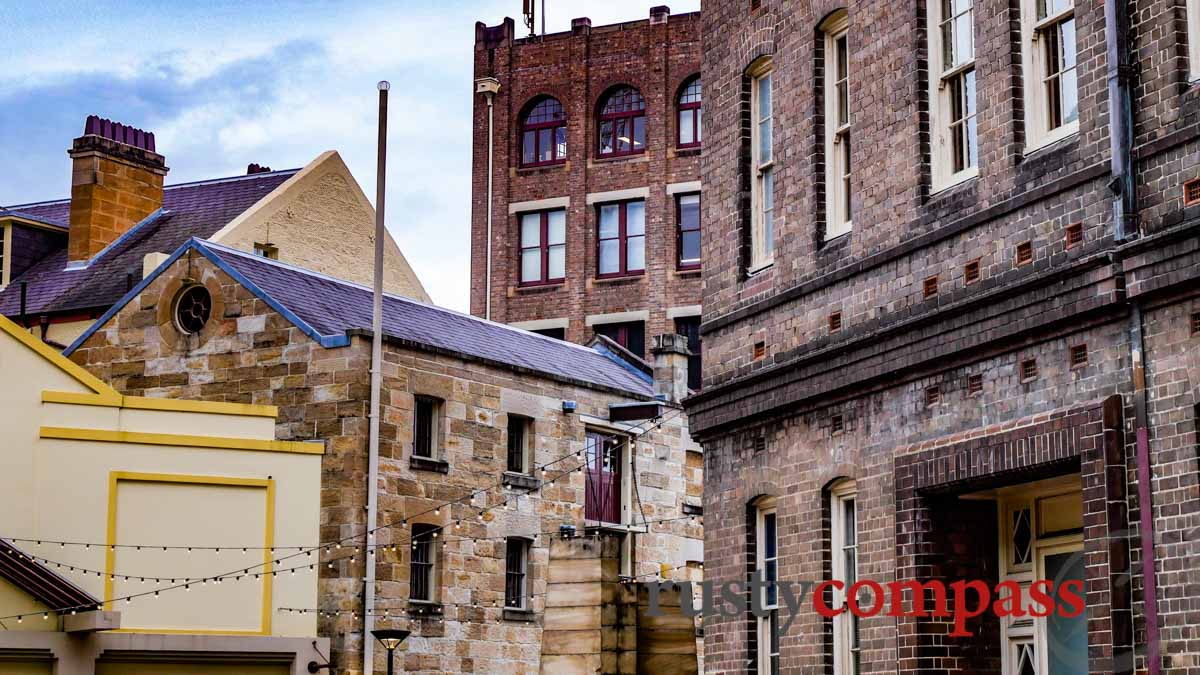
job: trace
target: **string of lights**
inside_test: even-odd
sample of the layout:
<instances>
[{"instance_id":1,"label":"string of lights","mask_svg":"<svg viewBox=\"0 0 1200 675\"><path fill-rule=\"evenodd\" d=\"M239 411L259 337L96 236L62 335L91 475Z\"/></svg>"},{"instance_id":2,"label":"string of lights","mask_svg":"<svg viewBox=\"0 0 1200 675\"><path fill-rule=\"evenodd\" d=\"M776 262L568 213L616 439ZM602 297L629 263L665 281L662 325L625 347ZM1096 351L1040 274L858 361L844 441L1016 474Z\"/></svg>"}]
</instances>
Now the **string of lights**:
<instances>
[{"instance_id":1,"label":"string of lights","mask_svg":"<svg viewBox=\"0 0 1200 675\"><path fill-rule=\"evenodd\" d=\"M361 548L365 551L364 555L374 555L377 547L390 547L394 552L397 548L396 541L386 545L369 543L369 539L378 531L397 527L405 528L409 518L417 518L432 513L439 516L441 508L451 508L467 499L472 499L481 494L486 495L497 487L503 488L507 486L502 479L497 485L471 491L458 498L418 513L366 530L363 534L349 535L340 539L317 546L307 547L297 547L296 553L237 570L200 579L199 584L206 585L209 580L219 584L221 580L249 578L259 579L269 573L274 577L283 572L289 572L294 575L296 571L306 567L310 570L315 569L316 561L286 569L271 569L284 561L301 555L310 556L314 552L324 548L328 554L331 546L340 550L344 542L356 540L361 537L367 540ZM543 478L537 486L527 489L526 494L539 490L543 485L552 483L574 472L582 472L586 466L586 462L560 473L552 479L546 480L547 468L573 457L582 458L584 453L582 449L565 455L535 468L541 472ZM98 603L93 607L97 610L102 610L105 603L115 603L123 600L128 604L134 599L151 596L158 597L163 592L180 589L188 590L197 582L189 580L171 582L165 587L115 598ZM652 425L644 430L639 426L626 431L632 435L630 440L634 440L661 426L682 412L676 409L673 415L658 417L647 421ZM48 618L50 613L61 614L74 614L80 610L91 610L93 605L79 605L57 609L52 612L42 612L44 618ZM506 505L509 500L521 495L506 495L499 504L481 507L479 513L481 517L487 512ZM0 617L0 621L15 619L20 624L26 616L36 616L37 613L20 614ZM348 559L353 563L356 557L355 552L350 555L324 561L331 569L334 562ZM437 525L427 534L433 538L449 525ZM63 546L73 544L64 541L34 540ZM114 548L131 546L114 544L95 545ZM165 547L140 545L144 549ZM83 546L90 548L94 544L83 542ZM132 575L113 575L132 579ZM146 577L138 577L141 583L145 583ZM457 519L455 525L461 525L461 519ZM99 571L98 576L104 577L105 573ZM175 546L176 550L189 546ZM196 551L203 547L189 547ZM251 572L260 568L266 568L259 572ZM217 550L217 546L205 550ZM282 547L285 551L293 547ZM165 546L169 551L173 546ZM247 551L255 549L244 547ZM694 520L696 516L687 516ZM265 550L264 546L256 550ZM277 552L280 547L273 547ZM355 551L360 547L354 545ZM139 545L132 545L136 549Z\"/></svg>"}]
</instances>

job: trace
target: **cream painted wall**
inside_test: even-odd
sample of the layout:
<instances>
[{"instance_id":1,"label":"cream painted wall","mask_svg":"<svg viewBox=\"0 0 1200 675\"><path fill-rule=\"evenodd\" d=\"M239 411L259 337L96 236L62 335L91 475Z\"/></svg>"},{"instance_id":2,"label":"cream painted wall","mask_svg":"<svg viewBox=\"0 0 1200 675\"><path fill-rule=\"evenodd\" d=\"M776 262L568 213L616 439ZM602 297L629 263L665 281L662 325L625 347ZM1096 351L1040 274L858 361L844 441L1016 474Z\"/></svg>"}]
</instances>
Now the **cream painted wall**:
<instances>
[{"instance_id":1,"label":"cream painted wall","mask_svg":"<svg viewBox=\"0 0 1200 675\"><path fill-rule=\"evenodd\" d=\"M96 675L228 675L232 673L239 675L287 675L292 672L287 666L263 664L181 664L147 663L102 663L97 663Z\"/></svg>"},{"instance_id":2,"label":"cream painted wall","mask_svg":"<svg viewBox=\"0 0 1200 675\"><path fill-rule=\"evenodd\" d=\"M113 472L266 480L274 482L274 544L297 546L318 541L321 454L277 451L208 448L203 440L185 437L178 446L147 442L111 442L42 438L42 427L65 427L110 431L235 436L260 444L274 439L274 418L192 412L137 410L116 406L42 404L43 391L118 395L101 383L72 376L73 364L38 342L39 350L16 339L20 329L0 316L0 486L5 505L0 511L0 536L105 543L113 495L110 488ZM118 543L148 544L265 545L266 490L157 482L127 487L123 481L116 492L114 521ZM163 592L160 597L117 603L111 609L127 613L132 626L150 629L181 629L223 632L261 628L263 583L243 580ZM148 549L117 554L113 573L119 576L167 575L216 576L262 562L263 553L195 552L188 562ZM316 571L306 571L274 578L269 616L272 635L304 637L317 634L314 615L277 612L279 606L315 607L317 596ZM104 581L93 573L106 570L106 548L20 544L29 553L64 565L53 570L98 598L104 598ZM154 590L153 583L132 582L132 590ZM0 592L0 610L15 601ZM124 595L130 589L119 579L114 587ZM298 449L302 446L270 444L272 448ZM68 565L93 572L68 571Z\"/></svg>"},{"instance_id":3,"label":"cream painted wall","mask_svg":"<svg viewBox=\"0 0 1200 675\"><path fill-rule=\"evenodd\" d=\"M338 153L328 150L258 203L210 238L213 242L242 250L253 251L255 242L268 242L278 247L280 261L365 285L373 284L374 228L374 209ZM388 234L385 246L385 291L426 302L431 300L393 239Z\"/></svg>"},{"instance_id":4,"label":"cream painted wall","mask_svg":"<svg viewBox=\"0 0 1200 675\"><path fill-rule=\"evenodd\" d=\"M4 579L0 579L0 616L9 616L17 614L45 612L48 608L44 605ZM42 619L40 614L34 618L27 618L20 623L11 619L3 621L3 626L0 630L55 631L60 626L58 617L51 615L46 619ZM0 668L0 673L7 673L7 663Z\"/></svg>"}]
</instances>

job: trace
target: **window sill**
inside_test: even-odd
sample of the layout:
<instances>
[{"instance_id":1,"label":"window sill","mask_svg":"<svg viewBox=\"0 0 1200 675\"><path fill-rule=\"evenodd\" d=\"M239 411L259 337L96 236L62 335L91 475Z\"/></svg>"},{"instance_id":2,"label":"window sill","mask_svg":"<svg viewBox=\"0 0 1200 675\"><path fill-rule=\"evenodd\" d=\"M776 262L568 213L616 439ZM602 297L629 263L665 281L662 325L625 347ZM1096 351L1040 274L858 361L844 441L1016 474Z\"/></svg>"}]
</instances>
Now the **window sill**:
<instances>
[{"instance_id":1,"label":"window sill","mask_svg":"<svg viewBox=\"0 0 1200 675\"><path fill-rule=\"evenodd\" d=\"M643 279L647 276L643 272L642 273L619 275L621 276L613 276L597 277L593 279L593 283L599 284L620 282L625 281L635 281Z\"/></svg>"},{"instance_id":2,"label":"window sill","mask_svg":"<svg viewBox=\"0 0 1200 675\"><path fill-rule=\"evenodd\" d=\"M514 286L514 292L519 293L534 293L540 291L554 291L560 289L565 286L565 280L541 284L531 284Z\"/></svg>"},{"instance_id":3,"label":"window sill","mask_svg":"<svg viewBox=\"0 0 1200 675\"><path fill-rule=\"evenodd\" d=\"M439 617L443 615L443 607L442 603L409 599L407 605L407 612L410 617L422 618L423 617Z\"/></svg>"},{"instance_id":4,"label":"window sill","mask_svg":"<svg viewBox=\"0 0 1200 675\"><path fill-rule=\"evenodd\" d=\"M699 156L702 151L702 146L698 145L693 146L681 147L675 149L675 157L684 157Z\"/></svg>"},{"instance_id":5,"label":"window sill","mask_svg":"<svg viewBox=\"0 0 1200 675\"><path fill-rule=\"evenodd\" d=\"M505 608L503 611L503 617L504 621L532 622L536 620L536 614L530 609L519 609Z\"/></svg>"},{"instance_id":6,"label":"window sill","mask_svg":"<svg viewBox=\"0 0 1200 675\"><path fill-rule=\"evenodd\" d=\"M415 456L410 456L410 468L414 470L428 471L440 473L444 474L448 474L449 465L447 461L423 457Z\"/></svg>"},{"instance_id":7,"label":"window sill","mask_svg":"<svg viewBox=\"0 0 1200 675\"><path fill-rule=\"evenodd\" d=\"M979 176L978 166L961 172L950 177L945 181L934 186L930 195L930 200L936 199L948 191L977 179Z\"/></svg>"},{"instance_id":8,"label":"window sill","mask_svg":"<svg viewBox=\"0 0 1200 675\"><path fill-rule=\"evenodd\" d=\"M1039 139L1033 144L1026 146L1022 159L1027 160L1034 156L1060 148L1068 142L1076 141L1080 129L1077 121L1066 126L1061 127Z\"/></svg>"},{"instance_id":9,"label":"window sill","mask_svg":"<svg viewBox=\"0 0 1200 675\"><path fill-rule=\"evenodd\" d=\"M642 162L649 162L649 154L645 151L615 156L596 156L588 160L590 164L600 164L625 161Z\"/></svg>"},{"instance_id":10,"label":"window sill","mask_svg":"<svg viewBox=\"0 0 1200 675\"><path fill-rule=\"evenodd\" d=\"M678 277L700 277L702 274L702 269L699 267L690 267L688 268L678 268L674 270L674 275Z\"/></svg>"},{"instance_id":11,"label":"window sill","mask_svg":"<svg viewBox=\"0 0 1200 675\"><path fill-rule=\"evenodd\" d=\"M536 175L565 170L569 168L569 159L561 162L550 164L534 166L519 166L514 169L515 174L519 176L530 175Z\"/></svg>"},{"instance_id":12,"label":"window sill","mask_svg":"<svg viewBox=\"0 0 1200 675\"><path fill-rule=\"evenodd\" d=\"M845 236L849 235L852 231L852 224L846 224L843 229L832 233L828 232L825 234L824 241L828 243Z\"/></svg>"},{"instance_id":13,"label":"window sill","mask_svg":"<svg viewBox=\"0 0 1200 675\"><path fill-rule=\"evenodd\" d=\"M772 261L750 269L748 269L745 276L748 282L758 276L770 271L773 267L773 259Z\"/></svg>"},{"instance_id":14,"label":"window sill","mask_svg":"<svg viewBox=\"0 0 1200 675\"><path fill-rule=\"evenodd\" d=\"M539 488L541 484L540 479L530 475L508 471L505 471L502 475L502 484L508 486L516 487L531 490Z\"/></svg>"}]
</instances>

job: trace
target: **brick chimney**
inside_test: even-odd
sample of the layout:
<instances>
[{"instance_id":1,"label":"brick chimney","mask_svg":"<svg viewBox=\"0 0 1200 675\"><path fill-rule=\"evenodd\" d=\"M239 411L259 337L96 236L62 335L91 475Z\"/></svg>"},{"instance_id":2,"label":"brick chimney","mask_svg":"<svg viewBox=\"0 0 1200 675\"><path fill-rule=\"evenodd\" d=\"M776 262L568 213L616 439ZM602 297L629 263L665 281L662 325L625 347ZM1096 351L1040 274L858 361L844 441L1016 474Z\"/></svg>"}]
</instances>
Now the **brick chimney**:
<instances>
[{"instance_id":1,"label":"brick chimney","mask_svg":"<svg viewBox=\"0 0 1200 675\"><path fill-rule=\"evenodd\" d=\"M690 352L687 347L687 337L676 334L663 334L654 336L652 345L654 390L655 394L669 402L678 403L688 395L688 359Z\"/></svg>"},{"instance_id":2,"label":"brick chimney","mask_svg":"<svg viewBox=\"0 0 1200 675\"><path fill-rule=\"evenodd\" d=\"M164 156L155 153L154 134L92 115L87 118L83 135L75 139L68 153L72 160L72 181L68 251L70 261L88 260L136 224L162 206L164 177L168 171Z\"/></svg>"}]
</instances>

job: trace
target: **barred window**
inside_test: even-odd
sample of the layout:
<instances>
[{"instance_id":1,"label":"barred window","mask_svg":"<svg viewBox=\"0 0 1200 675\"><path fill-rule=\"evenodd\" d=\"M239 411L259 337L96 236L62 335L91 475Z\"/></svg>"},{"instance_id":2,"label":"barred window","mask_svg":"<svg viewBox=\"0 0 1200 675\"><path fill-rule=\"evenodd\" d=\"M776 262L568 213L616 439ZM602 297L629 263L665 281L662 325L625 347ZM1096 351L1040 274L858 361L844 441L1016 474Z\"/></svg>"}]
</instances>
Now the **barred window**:
<instances>
[{"instance_id":1,"label":"barred window","mask_svg":"<svg viewBox=\"0 0 1200 675\"><path fill-rule=\"evenodd\" d=\"M412 545L410 565L410 599L419 601L432 602L436 601L436 536L438 529L435 525L417 524L412 527Z\"/></svg>"},{"instance_id":2,"label":"barred window","mask_svg":"<svg viewBox=\"0 0 1200 675\"><path fill-rule=\"evenodd\" d=\"M506 539L506 572L505 595L505 607L515 609L528 609L528 567L529 541L521 538L511 538Z\"/></svg>"}]
</instances>

